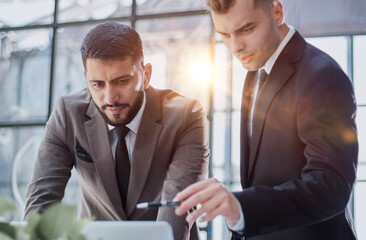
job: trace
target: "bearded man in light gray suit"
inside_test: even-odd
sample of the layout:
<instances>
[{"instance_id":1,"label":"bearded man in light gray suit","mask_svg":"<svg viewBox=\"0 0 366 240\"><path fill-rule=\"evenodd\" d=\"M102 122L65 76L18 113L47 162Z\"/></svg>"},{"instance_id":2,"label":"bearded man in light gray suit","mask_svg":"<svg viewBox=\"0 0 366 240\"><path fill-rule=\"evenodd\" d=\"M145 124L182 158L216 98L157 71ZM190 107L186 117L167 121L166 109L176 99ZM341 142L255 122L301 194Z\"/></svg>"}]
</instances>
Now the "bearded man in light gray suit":
<instances>
[{"instance_id":1,"label":"bearded man in light gray suit","mask_svg":"<svg viewBox=\"0 0 366 240\"><path fill-rule=\"evenodd\" d=\"M175 195L189 185L204 178L207 170L208 150L206 136L206 118L201 106L197 101L188 99L170 90L157 90L149 85L152 69L151 64L144 64L141 40L137 32L130 27L119 23L110 22L97 26L88 33L83 42L81 50L87 84L87 89L59 99L47 124L44 137L37 158L31 182L28 188L25 214L35 211L41 212L51 204L62 200L65 188L70 177L72 168L76 168L81 189L81 204L80 217L94 216L96 220L164 220L170 223L173 229L175 239L198 239L197 227L185 222L185 217L176 217L173 208L161 208L135 209L138 202L172 200ZM119 141L117 133L119 127L129 128L124 140L128 154L127 167L129 171L121 178L116 157Z\"/></svg>"}]
</instances>

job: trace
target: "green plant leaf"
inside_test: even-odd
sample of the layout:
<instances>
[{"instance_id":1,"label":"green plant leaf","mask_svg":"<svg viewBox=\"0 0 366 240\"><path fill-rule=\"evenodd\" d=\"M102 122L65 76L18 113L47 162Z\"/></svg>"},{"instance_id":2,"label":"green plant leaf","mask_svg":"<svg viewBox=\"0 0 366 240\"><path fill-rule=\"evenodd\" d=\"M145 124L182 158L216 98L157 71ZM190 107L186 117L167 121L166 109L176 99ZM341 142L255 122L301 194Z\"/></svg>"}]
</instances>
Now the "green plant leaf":
<instances>
[{"instance_id":1,"label":"green plant leaf","mask_svg":"<svg viewBox=\"0 0 366 240\"><path fill-rule=\"evenodd\" d=\"M68 240L85 240L85 236L80 233L83 228L87 225L90 220L92 220L92 218L88 219L89 218L85 218L80 220L74 219L74 221L71 228L69 229L67 237Z\"/></svg>"},{"instance_id":2,"label":"green plant leaf","mask_svg":"<svg viewBox=\"0 0 366 240\"><path fill-rule=\"evenodd\" d=\"M41 219L41 215L37 213L32 213L27 219L28 225L27 223L27 228L31 231L37 227Z\"/></svg>"},{"instance_id":3,"label":"green plant leaf","mask_svg":"<svg viewBox=\"0 0 366 240\"><path fill-rule=\"evenodd\" d=\"M76 217L76 208L70 205L58 203L52 205L41 215L41 219L39 223L36 228L37 231L41 239L50 240L59 238L66 234L72 226L73 221Z\"/></svg>"},{"instance_id":4,"label":"green plant leaf","mask_svg":"<svg viewBox=\"0 0 366 240\"><path fill-rule=\"evenodd\" d=\"M31 239L30 234L30 233L25 226L18 226L14 227L16 228L16 240L29 240Z\"/></svg>"},{"instance_id":5,"label":"green plant leaf","mask_svg":"<svg viewBox=\"0 0 366 240\"><path fill-rule=\"evenodd\" d=\"M16 237L16 229L8 223L4 223L0 222L0 232L5 235L9 236L11 239L15 239Z\"/></svg>"},{"instance_id":6,"label":"green plant leaf","mask_svg":"<svg viewBox=\"0 0 366 240\"><path fill-rule=\"evenodd\" d=\"M8 223L4 223L0 222L0 240L85 240L85 236L81 233L81 229L92 219L84 218L80 220L77 220L76 215L76 208L74 206L61 203L57 203L52 205L41 214L35 213L30 214L27 219L27 225L21 226L13 226ZM16 211L16 207L11 200L1 197L0 198L0 213L5 212Z\"/></svg>"},{"instance_id":7,"label":"green plant leaf","mask_svg":"<svg viewBox=\"0 0 366 240\"><path fill-rule=\"evenodd\" d=\"M38 233L37 228L41 219L41 215L37 213L31 213L33 214L29 215L27 219L28 223L26 228L25 229L26 232L29 232L30 238L32 240L36 240L41 239L41 238Z\"/></svg>"},{"instance_id":8,"label":"green plant leaf","mask_svg":"<svg viewBox=\"0 0 366 240\"><path fill-rule=\"evenodd\" d=\"M0 197L0 213L9 212L15 212L16 210L16 208L12 201L6 198L2 197Z\"/></svg>"},{"instance_id":9,"label":"green plant leaf","mask_svg":"<svg viewBox=\"0 0 366 240\"><path fill-rule=\"evenodd\" d=\"M12 240L14 239L9 236L1 232L0 233L0 240Z\"/></svg>"},{"instance_id":10,"label":"green plant leaf","mask_svg":"<svg viewBox=\"0 0 366 240\"><path fill-rule=\"evenodd\" d=\"M74 234L70 234L65 238L68 240L85 240L85 236L80 233L72 233Z\"/></svg>"}]
</instances>

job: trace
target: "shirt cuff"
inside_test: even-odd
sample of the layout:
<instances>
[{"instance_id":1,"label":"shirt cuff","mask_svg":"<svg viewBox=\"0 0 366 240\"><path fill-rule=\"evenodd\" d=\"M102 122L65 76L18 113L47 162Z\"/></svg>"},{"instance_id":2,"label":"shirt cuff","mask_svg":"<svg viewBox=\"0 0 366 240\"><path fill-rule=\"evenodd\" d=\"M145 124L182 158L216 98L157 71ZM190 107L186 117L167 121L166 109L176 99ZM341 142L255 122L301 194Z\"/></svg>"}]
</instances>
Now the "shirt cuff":
<instances>
[{"instance_id":1,"label":"shirt cuff","mask_svg":"<svg viewBox=\"0 0 366 240\"><path fill-rule=\"evenodd\" d=\"M233 226L231 226L227 223L228 228L232 231L237 232L243 232L245 224L244 217L241 206L239 202L240 201L238 201L240 217L239 221Z\"/></svg>"}]
</instances>

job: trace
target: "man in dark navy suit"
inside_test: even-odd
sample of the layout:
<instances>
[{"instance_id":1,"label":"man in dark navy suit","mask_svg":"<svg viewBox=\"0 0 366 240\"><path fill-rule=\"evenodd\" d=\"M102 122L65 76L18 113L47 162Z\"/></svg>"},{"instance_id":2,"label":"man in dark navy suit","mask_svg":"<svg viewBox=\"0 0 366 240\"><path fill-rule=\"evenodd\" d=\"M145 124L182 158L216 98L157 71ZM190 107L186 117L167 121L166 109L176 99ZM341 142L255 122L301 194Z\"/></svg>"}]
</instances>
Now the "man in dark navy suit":
<instances>
[{"instance_id":1,"label":"man in dark navy suit","mask_svg":"<svg viewBox=\"0 0 366 240\"><path fill-rule=\"evenodd\" d=\"M216 29L229 49L248 71L243 90L241 121L241 182L243 190L232 194L216 180L212 179L194 184L178 194L174 200L183 201L176 212L179 216L195 205L200 204L200 208L187 216L187 221L192 222L203 214L202 220L208 221L219 215L223 216L233 233L233 238L297 240L356 239L351 218L347 206L355 179L357 163L358 145L355 121L356 107L352 84L340 67L330 56L306 42L302 36L292 27L284 23L284 11L281 2L277 0L207 0Z\"/></svg>"}]
</instances>

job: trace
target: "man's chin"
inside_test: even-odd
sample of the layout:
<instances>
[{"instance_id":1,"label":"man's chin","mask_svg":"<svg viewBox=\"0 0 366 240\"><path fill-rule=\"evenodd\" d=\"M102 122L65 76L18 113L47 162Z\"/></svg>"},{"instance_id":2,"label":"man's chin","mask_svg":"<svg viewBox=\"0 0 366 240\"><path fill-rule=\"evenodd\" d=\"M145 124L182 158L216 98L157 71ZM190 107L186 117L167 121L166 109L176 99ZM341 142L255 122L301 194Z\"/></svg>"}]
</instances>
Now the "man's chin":
<instances>
[{"instance_id":1,"label":"man's chin","mask_svg":"<svg viewBox=\"0 0 366 240\"><path fill-rule=\"evenodd\" d=\"M102 111L100 111L101 114L103 118L107 123L108 124L114 126L119 126L126 125L126 120L125 118L121 118L118 116L109 116Z\"/></svg>"},{"instance_id":2,"label":"man's chin","mask_svg":"<svg viewBox=\"0 0 366 240\"><path fill-rule=\"evenodd\" d=\"M244 68L248 71L256 71L262 67L263 66L265 65L260 66L262 65L258 64L247 64L241 63Z\"/></svg>"},{"instance_id":3,"label":"man's chin","mask_svg":"<svg viewBox=\"0 0 366 240\"><path fill-rule=\"evenodd\" d=\"M126 125L126 119L115 119L111 120L111 119L107 117L106 119L105 117L106 122L110 125L115 126L119 126Z\"/></svg>"}]
</instances>

